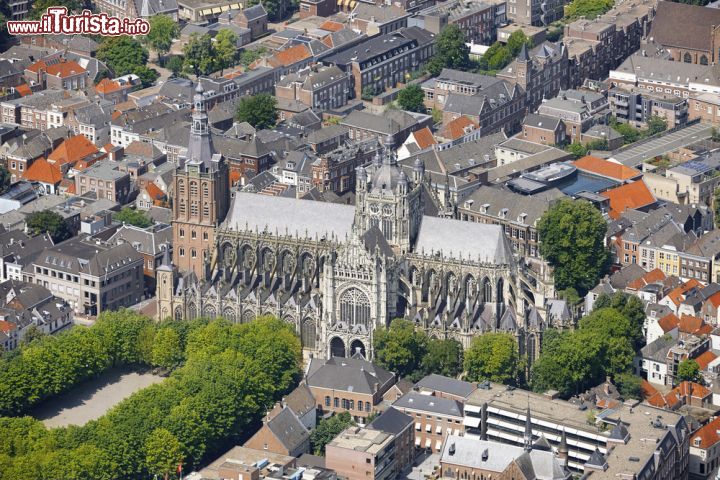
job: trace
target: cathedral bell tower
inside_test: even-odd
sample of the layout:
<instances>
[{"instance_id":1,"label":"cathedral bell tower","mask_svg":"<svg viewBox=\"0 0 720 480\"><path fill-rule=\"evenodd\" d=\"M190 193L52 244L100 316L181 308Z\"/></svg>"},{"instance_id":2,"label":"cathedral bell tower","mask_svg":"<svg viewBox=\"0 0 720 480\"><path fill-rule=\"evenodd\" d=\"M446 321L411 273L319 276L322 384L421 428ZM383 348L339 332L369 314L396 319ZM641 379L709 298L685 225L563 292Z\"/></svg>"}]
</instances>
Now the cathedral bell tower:
<instances>
[{"instance_id":1,"label":"cathedral bell tower","mask_svg":"<svg viewBox=\"0 0 720 480\"><path fill-rule=\"evenodd\" d=\"M413 183L397 164L397 159L392 147L394 141L392 137L387 137L384 141L382 156L378 151L370 167L358 167L357 173L355 227L361 235L374 227L379 229L390 246L399 253L405 253L411 250L414 241L418 233L422 214L422 198L420 194L422 175L418 176L417 172L413 172Z\"/></svg>"},{"instance_id":2,"label":"cathedral bell tower","mask_svg":"<svg viewBox=\"0 0 720 480\"><path fill-rule=\"evenodd\" d=\"M198 83L193 100L192 124L186 154L180 158L174 177L173 226L173 262L181 272L192 272L201 280L206 279L212 259L210 256L215 242L215 230L224 219L228 211L230 200L228 165L224 158L214 151L208 123L206 100L202 86Z\"/></svg>"}]
</instances>

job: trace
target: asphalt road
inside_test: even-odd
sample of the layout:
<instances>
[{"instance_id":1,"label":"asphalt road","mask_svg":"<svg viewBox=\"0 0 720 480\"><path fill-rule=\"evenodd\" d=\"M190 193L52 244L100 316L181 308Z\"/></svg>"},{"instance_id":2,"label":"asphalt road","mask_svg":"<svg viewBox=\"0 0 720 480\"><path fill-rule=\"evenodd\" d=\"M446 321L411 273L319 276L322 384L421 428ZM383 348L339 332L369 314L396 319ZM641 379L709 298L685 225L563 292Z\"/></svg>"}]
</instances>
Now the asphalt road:
<instances>
[{"instance_id":1,"label":"asphalt road","mask_svg":"<svg viewBox=\"0 0 720 480\"><path fill-rule=\"evenodd\" d=\"M681 148L711 137L712 127L704 124L699 123L649 141L638 146L632 147L612 155L611 158L627 166L634 167L646 160L654 157L663 155L674 150Z\"/></svg>"}]
</instances>

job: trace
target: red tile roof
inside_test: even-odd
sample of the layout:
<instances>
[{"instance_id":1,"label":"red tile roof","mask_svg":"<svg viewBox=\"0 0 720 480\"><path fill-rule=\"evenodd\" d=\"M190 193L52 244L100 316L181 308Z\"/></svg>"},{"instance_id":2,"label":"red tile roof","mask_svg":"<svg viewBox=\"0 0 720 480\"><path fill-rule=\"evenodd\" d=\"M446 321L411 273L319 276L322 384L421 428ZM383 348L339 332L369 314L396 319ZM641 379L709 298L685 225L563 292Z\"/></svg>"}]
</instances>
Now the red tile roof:
<instances>
[{"instance_id":1,"label":"red tile roof","mask_svg":"<svg viewBox=\"0 0 720 480\"><path fill-rule=\"evenodd\" d=\"M671 391L681 398L690 396L693 397L703 399L711 395L712 393L709 389L697 383L688 381L682 381L676 388Z\"/></svg>"},{"instance_id":2,"label":"red tile roof","mask_svg":"<svg viewBox=\"0 0 720 480\"><path fill-rule=\"evenodd\" d=\"M22 97L26 96L31 94L32 92L30 88L27 84L24 83L15 87L14 87L16 91Z\"/></svg>"},{"instance_id":3,"label":"red tile roof","mask_svg":"<svg viewBox=\"0 0 720 480\"><path fill-rule=\"evenodd\" d=\"M720 417L719 416L695 432L692 436L690 442L690 446L703 449L707 449L720 441L720 436L718 433L720 430ZM697 439L699 439L699 443L696 443Z\"/></svg>"},{"instance_id":4,"label":"red tile roof","mask_svg":"<svg viewBox=\"0 0 720 480\"><path fill-rule=\"evenodd\" d=\"M679 330L684 333L699 335L706 334L710 334L714 328L707 324L700 318L688 315L683 315L680 319L679 326Z\"/></svg>"},{"instance_id":5,"label":"red tile roof","mask_svg":"<svg viewBox=\"0 0 720 480\"><path fill-rule=\"evenodd\" d=\"M48 162L44 157L41 157L32 163L23 176L26 180L42 182L43 183L55 185L59 184L63 180L63 175L60 169L55 165Z\"/></svg>"},{"instance_id":6,"label":"red tile roof","mask_svg":"<svg viewBox=\"0 0 720 480\"><path fill-rule=\"evenodd\" d=\"M12 331L17 329L17 325L11 322L6 321L4 320L0 320L0 331L1 331L7 334L8 333Z\"/></svg>"},{"instance_id":7,"label":"red tile roof","mask_svg":"<svg viewBox=\"0 0 720 480\"><path fill-rule=\"evenodd\" d=\"M602 193L602 195L610 199L610 209L609 216L613 219L618 219L626 209L633 209L643 207L654 203L656 200L648 188L642 180L622 185Z\"/></svg>"},{"instance_id":8,"label":"red tile roof","mask_svg":"<svg viewBox=\"0 0 720 480\"><path fill-rule=\"evenodd\" d=\"M96 163L99 159L99 157L92 157L94 158L84 159L80 160L74 164L73 168L78 171L82 171Z\"/></svg>"},{"instance_id":9,"label":"red tile roof","mask_svg":"<svg viewBox=\"0 0 720 480\"><path fill-rule=\"evenodd\" d=\"M708 350L700 355L694 359L699 366L701 371L706 369L709 363L716 359L717 355L712 352Z\"/></svg>"},{"instance_id":10,"label":"red tile roof","mask_svg":"<svg viewBox=\"0 0 720 480\"><path fill-rule=\"evenodd\" d=\"M667 295L672 302L677 306L679 306L687 292L694 288L699 286L701 284L696 280L691 278L690 280L670 291Z\"/></svg>"},{"instance_id":11,"label":"red tile roof","mask_svg":"<svg viewBox=\"0 0 720 480\"><path fill-rule=\"evenodd\" d=\"M662 331L666 333L678 327L680 323L680 321L677 316L673 313L669 313L669 314L665 316L658 320L658 325L664 330Z\"/></svg>"},{"instance_id":12,"label":"red tile roof","mask_svg":"<svg viewBox=\"0 0 720 480\"><path fill-rule=\"evenodd\" d=\"M575 161L574 164L578 169L590 172L602 176L624 181L632 179L641 175L641 171L610 161L592 156L585 156Z\"/></svg>"},{"instance_id":13,"label":"red tile roof","mask_svg":"<svg viewBox=\"0 0 720 480\"><path fill-rule=\"evenodd\" d=\"M290 66L309 58L312 56L310 50L304 45L296 45L294 46L279 52L272 56L269 61L273 67L282 66Z\"/></svg>"},{"instance_id":14,"label":"red tile roof","mask_svg":"<svg viewBox=\"0 0 720 480\"><path fill-rule=\"evenodd\" d=\"M158 186L153 183L148 183L146 187L146 191L153 200L155 202L161 201L165 198L165 194Z\"/></svg>"},{"instance_id":15,"label":"red tile roof","mask_svg":"<svg viewBox=\"0 0 720 480\"><path fill-rule=\"evenodd\" d=\"M98 83L95 87L96 92L103 94L107 94L112 93L118 91L122 89L122 87L119 82L105 78Z\"/></svg>"},{"instance_id":16,"label":"red tile roof","mask_svg":"<svg viewBox=\"0 0 720 480\"><path fill-rule=\"evenodd\" d=\"M344 25L341 23L328 20L319 26L319 29L325 30L333 32L336 32L343 29Z\"/></svg>"},{"instance_id":17,"label":"red tile roof","mask_svg":"<svg viewBox=\"0 0 720 480\"><path fill-rule=\"evenodd\" d=\"M37 74L40 70L44 70L48 75L61 77L62 78L86 72L86 70L75 61L71 60L68 61L64 60L60 62L48 65L44 60L40 60L26 68L30 71Z\"/></svg>"},{"instance_id":18,"label":"red tile roof","mask_svg":"<svg viewBox=\"0 0 720 480\"><path fill-rule=\"evenodd\" d=\"M455 140L464 136L468 127L472 127L471 131L479 128L479 124L469 118L464 116L461 116L449 122L443 129L440 134L443 138L450 140Z\"/></svg>"},{"instance_id":19,"label":"red tile roof","mask_svg":"<svg viewBox=\"0 0 720 480\"><path fill-rule=\"evenodd\" d=\"M237 184L240 180L241 176L240 172L236 171L230 171L229 174L230 185L233 186Z\"/></svg>"},{"instance_id":20,"label":"red tile roof","mask_svg":"<svg viewBox=\"0 0 720 480\"><path fill-rule=\"evenodd\" d=\"M642 380L641 387L642 397L648 404L660 408L674 409L680 405L680 401L675 393L671 392L666 396L664 396L646 380Z\"/></svg>"},{"instance_id":21,"label":"red tile roof","mask_svg":"<svg viewBox=\"0 0 720 480\"><path fill-rule=\"evenodd\" d=\"M428 127L423 127L425 128L419 130L412 133L416 143L420 149L424 149L436 144L438 143L433 136L432 133Z\"/></svg>"},{"instance_id":22,"label":"red tile roof","mask_svg":"<svg viewBox=\"0 0 720 480\"><path fill-rule=\"evenodd\" d=\"M660 282L666 278L666 276L663 271L657 268L649 272L648 272L641 277L632 281L628 284L628 288L635 290L639 290L645 286L649 284Z\"/></svg>"},{"instance_id":23,"label":"red tile roof","mask_svg":"<svg viewBox=\"0 0 720 480\"><path fill-rule=\"evenodd\" d=\"M710 302L713 306L714 308L718 308L720 305L720 292L718 292L714 294L707 298L706 302Z\"/></svg>"},{"instance_id":24,"label":"red tile roof","mask_svg":"<svg viewBox=\"0 0 720 480\"><path fill-rule=\"evenodd\" d=\"M67 163L73 164L82 159L98 151L95 145L85 137L81 135L77 135L67 139L48 156L49 161L58 165L63 165Z\"/></svg>"}]
</instances>

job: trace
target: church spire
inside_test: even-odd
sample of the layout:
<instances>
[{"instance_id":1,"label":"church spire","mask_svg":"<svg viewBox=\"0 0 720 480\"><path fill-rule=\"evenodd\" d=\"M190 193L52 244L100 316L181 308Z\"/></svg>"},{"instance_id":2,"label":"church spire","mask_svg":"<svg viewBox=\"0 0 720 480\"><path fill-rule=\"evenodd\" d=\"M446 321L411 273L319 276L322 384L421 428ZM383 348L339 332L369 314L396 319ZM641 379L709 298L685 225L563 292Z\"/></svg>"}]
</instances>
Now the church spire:
<instances>
[{"instance_id":1,"label":"church spire","mask_svg":"<svg viewBox=\"0 0 720 480\"><path fill-rule=\"evenodd\" d=\"M198 81L193 99L193 104L192 121L187 152L187 161L193 163L204 163L209 161L213 154L214 150L210 133L207 112L207 103L201 83Z\"/></svg>"},{"instance_id":2,"label":"church spire","mask_svg":"<svg viewBox=\"0 0 720 480\"><path fill-rule=\"evenodd\" d=\"M526 415L525 425L524 440L524 450L528 451L532 450L533 440L532 431L531 416L529 404L528 405Z\"/></svg>"}]
</instances>

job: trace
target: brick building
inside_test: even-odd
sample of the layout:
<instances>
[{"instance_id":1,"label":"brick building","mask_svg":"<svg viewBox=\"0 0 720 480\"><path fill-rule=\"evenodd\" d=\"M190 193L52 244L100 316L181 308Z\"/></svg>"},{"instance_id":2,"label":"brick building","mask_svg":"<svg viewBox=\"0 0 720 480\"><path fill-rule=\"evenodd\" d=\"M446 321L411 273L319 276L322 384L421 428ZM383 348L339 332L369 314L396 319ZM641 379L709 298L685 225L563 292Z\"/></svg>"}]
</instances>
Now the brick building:
<instances>
[{"instance_id":1,"label":"brick building","mask_svg":"<svg viewBox=\"0 0 720 480\"><path fill-rule=\"evenodd\" d=\"M348 358L333 357L328 360L312 359L306 377L306 382L315 398L318 409L324 414L331 413L348 412L360 423L377 410L377 406L383 401L383 397L397 381L395 374L387 371L359 357Z\"/></svg>"},{"instance_id":2,"label":"brick building","mask_svg":"<svg viewBox=\"0 0 720 480\"><path fill-rule=\"evenodd\" d=\"M76 61L61 59L55 62L40 60L27 67L25 71L25 79L32 85L40 85L43 89L76 90L83 89L92 82L86 69L79 65Z\"/></svg>"},{"instance_id":3,"label":"brick building","mask_svg":"<svg viewBox=\"0 0 720 480\"><path fill-rule=\"evenodd\" d=\"M229 172L227 163L221 155L215 153L209 129L206 107L202 86L199 84L196 90L187 154L176 171L174 180L173 225L173 264L182 271L193 272L200 278L203 274L206 264L215 243L215 229L225 216L228 209Z\"/></svg>"},{"instance_id":4,"label":"brick building","mask_svg":"<svg viewBox=\"0 0 720 480\"><path fill-rule=\"evenodd\" d=\"M651 35L654 41L668 51L672 59L677 62L705 65L718 64L720 52L720 11L716 9L708 9L698 5L689 5L671 2L658 2L656 14L652 24Z\"/></svg>"},{"instance_id":5,"label":"brick building","mask_svg":"<svg viewBox=\"0 0 720 480\"><path fill-rule=\"evenodd\" d=\"M456 25L463 31L467 42L488 45L492 44L497 38L497 28L506 23L506 2L488 2L476 0L469 1L453 0L448 0L422 10L413 15L408 21L408 25L423 28L435 34L439 34L446 25Z\"/></svg>"},{"instance_id":6,"label":"brick building","mask_svg":"<svg viewBox=\"0 0 720 480\"><path fill-rule=\"evenodd\" d=\"M410 391L392 404L394 408L413 418L415 425L415 447L434 453L440 452L445 438L450 435L459 435L464 432L463 419L463 404L457 400L433 395L428 395L415 391Z\"/></svg>"},{"instance_id":7,"label":"brick building","mask_svg":"<svg viewBox=\"0 0 720 480\"><path fill-rule=\"evenodd\" d=\"M284 77L275 84L275 97L291 100L295 100L319 112L340 108L345 105L350 95L350 76L335 66L312 66Z\"/></svg>"}]
</instances>

